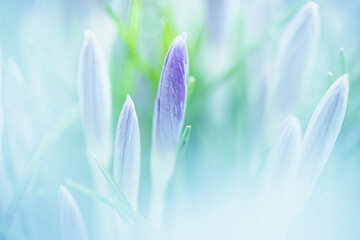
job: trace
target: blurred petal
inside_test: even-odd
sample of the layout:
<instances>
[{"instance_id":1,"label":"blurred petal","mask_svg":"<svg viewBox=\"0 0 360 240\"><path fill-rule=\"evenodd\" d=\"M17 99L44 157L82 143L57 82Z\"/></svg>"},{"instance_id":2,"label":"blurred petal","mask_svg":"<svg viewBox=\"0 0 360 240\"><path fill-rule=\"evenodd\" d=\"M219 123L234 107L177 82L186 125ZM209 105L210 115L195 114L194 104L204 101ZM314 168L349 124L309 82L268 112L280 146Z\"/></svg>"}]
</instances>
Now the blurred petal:
<instances>
[{"instance_id":1,"label":"blurred petal","mask_svg":"<svg viewBox=\"0 0 360 240\"><path fill-rule=\"evenodd\" d=\"M75 201L72 196L66 188L60 185L59 193L60 209L60 214L62 231L62 235L64 240L87 240L88 237L84 223L77 205Z\"/></svg>"},{"instance_id":2,"label":"blurred petal","mask_svg":"<svg viewBox=\"0 0 360 240\"><path fill-rule=\"evenodd\" d=\"M174 165L176 149L180 136L183 125L184 119L187 91L188 82L189 62L186 43L186 34L178 35L170 47L165 59L158 88L155 104L153 121L152 144L151 173L153 181L159 181L166 185L172 173Z\"/></svg>"},{"instance_id":3,"label":"blurred petal","mask_svg":"<svg viewBox=\"0 0 360 240\"><path fill-rule=\"evenodd\" d=\"M225 23L227 19L226 17L228 4L228 0L208 0L206 1L207 13L207 24L206 24L209 37L208 39L213 43L218 46L221 45L222 41L224 38L226 34L224 34L226 29L225 24Z\"/></svg>"},{"instance_id":4,"label":"blurred petal","mask_svg":"<svg viewBox=\"0 0 360 240\"><path fill-rule=\"evenodd\" d=\"M4 118L3 103L2 98L3 100L3 90L2 86L3 86L2 65L2 61L1 48L0 51L0 180L1 184L0 193L1 198L0 199L0 219L2 216L3 210L5 207L5 203L7 199L6 199L9 194L8 193L10 189L9 188L7 173L6 173L4 161L3 152L2 142L3 136Z\"/></svg>"},{"instance_id":5,"label":"blurred petal","mask_svg":"<svg viewBox=\"0 0 360 240\"><path fill-rule=\"evenodd\" d=\"M285 28L279 47L276 64L277 83L275 87L275 96L279 109L287 114L296 106L301 90L303 80L306 78L312 68L314 56L318 38L320 26L318 6L315 2L310 2L303 6Z\"/></svg>"},{"instance_id":6,"label":"blurred petal","mask_svg":"<svg viewBox=\"0 0 360 240\"><path fill-rule=\"evenodd\" d=\"M289 182L290 177L293 173L296 162L296 158L299 152L301 144L302 132L300 124L297 118L291 115L285 121L282 128L276 144L271 153L268 162L268 178L271 183L278 186Z\"/></svg>"},{"instance_id":7,"label":"blurred petal","mask_svg":"<svg viewBox=\"0 0 360 240\"><path fill-rule=\"evenodd\" d=\"M107 165L109 160L111 145L111 93L107 67L104 54L100 47L96 38L92 32L86 30L79 61L78 75L79 91L79 101L81 109L84 131L88 154L91 159L96 154Z\"/></svg>"},{"instance_id":8,"label":"blurred petal","mask_svg":"<svg viewBox=\"0 0 360 240\"><path fill-rule=\"evenodd\" d=\"M331 153L341 128L346 111L349 87L348 79L348 75L343 75L332 85L323 97L315 110L309 123L303 138L301 155L297 177L304 185L312 188L322 171Z\"/></svg>"},{"instance_id":9,"label":"blurred petal","mask_svg":"<svg viewBox=\"0 0 360 240\"><path fill-rule=\"evenodd\" d=\"M19 181L19 180L27 169L29 161L33 153L34 148L37 143L36 135L38 119L35 122L34 118L33 103L29 89L30 89L30 85L26 82L22 71L16 62L10 58L4 63L3 94L2 98L3 104L4 122L2 148L2 153L4 157L4 164L10 181L14 184ZM22 147L18 148L20 144Z\"/></svg>"},{"instance_id":10,"label":"blurred petal","mask_svg":"<svg viewBox=\"0 0 360 240\"><path fill-rule=\"evenodd\" d=\"M137 209L137 200L140 170L140 137L138 121L133 101L128 95L127 97L119 117L116 134L114 150L114 178L134 208Z\"/></svg>"},{"instance_id":11,"label":"blurred petal","mask_svg":"<svg viewBox=\"0 0 360 240\"><path fill-rule=\"evenodd\" d=\"M2 59L1 48L0 51L0 135L1 137L4 125L4 119L3 102L3 78L2 63ZM0 139L1 142L2 136Z\"/></svg>"}]
</instances>

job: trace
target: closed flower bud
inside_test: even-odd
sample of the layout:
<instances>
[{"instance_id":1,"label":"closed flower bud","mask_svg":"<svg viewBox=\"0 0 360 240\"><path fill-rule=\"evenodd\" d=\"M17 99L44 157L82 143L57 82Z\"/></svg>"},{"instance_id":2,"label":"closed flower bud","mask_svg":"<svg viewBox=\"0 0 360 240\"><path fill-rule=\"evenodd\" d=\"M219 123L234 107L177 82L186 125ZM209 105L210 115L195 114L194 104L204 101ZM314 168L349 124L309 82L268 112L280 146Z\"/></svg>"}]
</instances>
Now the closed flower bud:
<instances>
[{"instance_id":1,"label":"closed flower bud","mask_svg":"<svg viewBox=\"0 0 360 240\"><path fill-rule=\"evenodd\" d=\"M79 61L78 73L79 95L79 100L88 156L91 160L93 156L96 155L108 166L108 164L111 148L111 95L109 78L104 54L99 45L96 38L92 32L86 30Z\"/></svg>"},{"instance_id":2,"label":"closed flower bud","mask_svg":"<svg viewBox=\"0 0 360 240\"><path fill-rule=\"evenodd\" d=\"M348 94L349 90L348 75L343 75L332 85L323 97L314 112L304 135L298 171L297 178L311 189L320 175L332 151L344 120L347 104Z\"/></svg>"},{"instance_id":3,"label":"closed flower bud","mask_svg":"<svg viewBox=\"0 0 360 240\"><path fill-rule=\"evenodd\" d=\"M151 161L150 166L152 185L152 195L150 211L150 218L157 227L161 227L162 221L162 214L164 195L167 184L172 175L175 163L177 146L179 141L184 120L188 82L189 62L186 41L186 34L178 35L170 47L165 59L161 75L156 98L153 119Z\"/></svg>"},{"instance_id":4,"label":"closed flower bud","mask_svg":"<svg viewBox=\"0 0 360 240\"><path fill-rule=\"evenodd\" d=\"M275 67L276 83L274 95L278 110L279 110L285 114L291 113L295 108L298 102L304 80L307 78L311 71L319 34L320 24L318 6L315 2L309 2L302 8L299 11L288 24L285 29L279 45Z\"/></svg>"},{"instance_id":5,"label":"closed flower bud","mask_svg":"<svg viewBox=\"0 0 360 240\"><path fill-rule=\"evenodd\" d=\"M114 154L114 178L132 205L135 210L137 207L137 201L139 181L140 171L140 137L138 121L133 101L128 95L119 117L115 139Z\"/></svg>"},{"instance_id":6,"label":"closed flower bud","mask_svg":"<svg viewBox=\"0 0 360 240\"><path fill-rule=\"evenodd\" d=\"M153 120L152 145L151 172L151 176L154 184L159 184L166 185L171 176L174 167L176 150L183 126L185 110L188 82L189 62L186 43L186 35L185 33L176 37L169 50L166 56L163 67L158 88L155 104Z\"/></svg>"}]
</instances>

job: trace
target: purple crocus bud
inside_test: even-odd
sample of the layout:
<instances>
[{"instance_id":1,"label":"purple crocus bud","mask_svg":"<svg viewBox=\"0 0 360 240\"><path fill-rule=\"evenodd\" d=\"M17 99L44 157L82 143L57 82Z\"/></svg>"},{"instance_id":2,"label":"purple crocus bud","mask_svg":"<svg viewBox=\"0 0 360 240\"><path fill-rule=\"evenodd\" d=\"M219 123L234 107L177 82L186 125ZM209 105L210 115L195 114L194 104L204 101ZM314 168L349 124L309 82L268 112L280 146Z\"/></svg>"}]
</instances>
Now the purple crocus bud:
<instances>
[{"instance_id":1,"label":"purple crocus bud","mask_svg":"<svg viewBox=\"0 0 360 240\"><path fill-rule=\"evenodd\" d=\"M165 59L161 75L155 102L153 121L152 144L151 171L151 176L154 184L159 184L166 185L173 171L177 145L180 137L184 119L187 92L188 82L189 62L187 50L186 39L187 35L184 33L181 35L177 36L170 47Z\"/></svg>"},{"instance_id":2,"label":"purple crocus bud","mask_svg":"<svg viewBox=\"0 0 360 240\"><path fill-rule=\"evenodd\" d=\"M92 159L93 155L97 155L108 167L108 163L111 149L111 97L110 85L107 67L104 54L100 47L96 38L92 32L86 30L79 61L78 74L78 79L79 101L81 110L82 120L86 142L88 157Z\"/></svg>"},{"instance_id":3,"label":"purple crocus bud","mask_svg":"<svg viewBox=\"0 0 360 240\"><path fill-rule=\"evenodd\" d=\"M165 59L161 75L156 98L154 110L152 136L152 143L151 162L150 166L152 185L152 196L150 210L150 217L154 224L161 228L163 201L163 196L168 182L173 172L175 162L177 145L179 141L184 120L188 82L189 62L186 41L186 34L177 36L170 47Z\"/></svg>"},{"instance_id":4,"label":"purple crocus bud","mask_svg":"<svg viewBox=\"0 0 360 240\"><path fill-rule=\"evenodd\" d=\"M60 187L59 191L60 213L62 233L63 240L85 240L89 239L87 233L83 220L77 205L75 201L69 191L65 187L61 186Z\"/></svg>"},{"instance_id":5,"label":"purple crocus bud","mask_svg":"<svg viewBox=\"0 0 360 240\"><path fill-rule=\"evenodd\" d=\"M119 117L115 139L114 154L114 176L115 180L126 196L134 209L137 209L137 201L140 170L140 137L138 121L133 101L129 95L128 95L125 102Z\"/></svg>"}]
</instances>

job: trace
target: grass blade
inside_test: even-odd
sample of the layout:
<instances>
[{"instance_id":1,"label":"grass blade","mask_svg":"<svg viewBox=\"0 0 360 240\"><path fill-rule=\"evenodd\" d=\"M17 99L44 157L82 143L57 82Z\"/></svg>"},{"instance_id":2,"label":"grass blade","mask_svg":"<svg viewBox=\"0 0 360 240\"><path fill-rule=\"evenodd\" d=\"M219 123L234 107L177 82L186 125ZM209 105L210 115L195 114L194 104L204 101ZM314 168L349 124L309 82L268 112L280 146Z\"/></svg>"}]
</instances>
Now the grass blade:
<instances>
[{"instance_id":1,"label":"grass blade","mask_svg":"<svg viewBox=\"0 0 360 240\"><path fill-rule=\"evenodd\" d=\"M345 74L347 73L347 66L346 59L345 55L344 48L340 48L338 63L338 77L340 77Z\"/></svg>"},{"instance_id":2,"label":"grass blade","mask_svg":"<svg viewBox=\"0 0 360 240\"><path fill-rule=\"evenodd\" d=\"M143 61L143 58L139 54L135 45L134 44L136 43L132 41L138 38L137 34L139 27L137 26L139 21L139 15L141 4L140 0L135 0L132 4L132 8L131 12L129 28L121 22L121 21L118 17L115 12L110 5L106 5L106 10L110 17L114 22L117 28L120 38L122 39L129 54L128 55L129 61L131 60L140 70L145 77L151 81L153 87L156 87L157 83L159 79L159 75L156 69L152 65L148 63Z\"/></svg>"},{"instance_id":3,"label":"grass blade","mask_svg":"<svg viewBox=\"0 0 360 240\"><path fill-rule=\"evenodd\" d=\"M119 187L116 183L113 177L98 159L95 156L95 160L103 176L104 176L106 180L109 184L116 197L120 202L121 206L126 209L129 210L133 211L133 210L129 202Z\"/></svg>"},{"instance_id":4,"label":"grass blade","mask_svg":"<svg viewBox=\"0 0 360 240\"><path fill-rule=\"evenodd\" d=\"M120 20L117 16L116 14L110 5L106 5L105 9L108 14L114 22L115 23L119 34L122 39L125 40L127 35L127 31L126 27Z\"/></svg>"},{"instance_id":5,"label":"grass blade","mask_svg":"<svg viewBox=\"0 0 360 240\"><path fill-rule=\"evenodd\" d=\"M138 39L139 31L140 16L141 8L141 0L132 0L131 6L131 10L129 22L128 40L131 45L132 43L131 47L135 48Z\"/></svg>"},{"instance_id":6,"label":"grass blade","mask_svg":"<svg viewBox=\"0 0 360 240\"><path fill-rule=\"evenodd\" d=\"M148 221L141 216L139 214L132 210L127 209L122 206L117 202L112 199L102 195L70 179L66 180L67 185L85 194L94 199L104 203L113 208L124 222L125 223L136 232L149 235L150 234L155 236L158 234Z\"/></svg>"},{"instance_id":7,"label":"grass blade","mask_svg":"<svg viewBox=\"0 0 360 240\"><path fill-rule=\"evenodd\" d=\"M182 157L183 155L187 146L189 139L191 131L191 125L187 125L189 126L186 126L183 132L178 146L177 153L177 159L183 158Z\"/></svg>"},{"instance_id":8,"label":"grass blade","mask_svg":"<svg viewBox=\"0 0 360 240\"><path fill-rule=\"evenodd\" d=\"M328 81L330 87L333 83L334 81L333 73L332 72L328 72L327 76L328 74Z\"/></svg>"},{"instance_id":9,"label":"grass blade","mask_svg":"<svg viewBox=\"0 0 360 240\"><path fill-rule=\"evenodd\" d=\"M196 78L194 76L190 76L189 79L188 87L187 102L189 102L189 98L190 100L193 95L195 89L196 83Z\"/></svg>"},{"instance_id":10,"label":"grass blade","mask_svg":"<svg viewBox=\"0 0 360 240\"><path fill-rule=\"evenodd\" d=\"M124 222L128 224L133 225L133 223L129 217L127 212L128 210L122 208L118 203L113 200L94 191L82 185L77 183L70 179L68 179L67 181L66 179L66 184L75 189L91 197L108 205L114 209L115 209L118 214L123 220Z\"/></svg>"}]
</instances>

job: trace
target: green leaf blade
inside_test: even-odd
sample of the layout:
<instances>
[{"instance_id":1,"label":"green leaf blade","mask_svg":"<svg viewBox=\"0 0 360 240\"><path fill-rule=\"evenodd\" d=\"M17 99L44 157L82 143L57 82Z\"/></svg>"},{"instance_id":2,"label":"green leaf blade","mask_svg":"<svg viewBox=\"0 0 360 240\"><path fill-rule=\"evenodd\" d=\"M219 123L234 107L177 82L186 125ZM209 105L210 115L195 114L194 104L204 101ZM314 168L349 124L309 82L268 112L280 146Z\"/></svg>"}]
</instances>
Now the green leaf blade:
<instances>
[{"instance_id":1,"label":"green leaf blade","mask_svg":"<svg viewBox=\"0 0 360 240\"><path fill-rule=\"evenodd\" d=\"M128 210L134 211L133 210L129 202L126 197L123 193L120 188L115 181L115 180L113 177L100 161L95 157L95 160L102 174L110 186L117 199L118 199L122 207Z\"/></svg>"},{"instance_id":2,"label":"green leaf blade","mask_svg":"<svg viewBox=\"0 0 360 240\"><path fill-rule=\"evenodd\" d=\"M347 68L347 64L345 55L345 51L344 48L340 48L339 52L338 67L338 77L342 77L341 76L348 73Z\"/></svg>"},{"instance_id":3,"label":"green leaf blade","mask_svg":"<svg viewBox=\"0 0 360 240\"><path fill-rule=\"evenodd\" d=\"M183 132L178 146L177 153L177 158L179 159L183 157L185 151L188 144L188 142L190 137L191 129L191 125L187 125L189 126L186 126Z\"/></svg>"}]
</instances>

